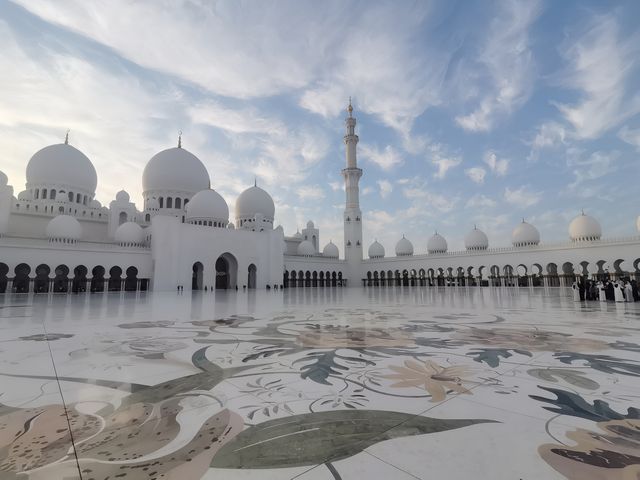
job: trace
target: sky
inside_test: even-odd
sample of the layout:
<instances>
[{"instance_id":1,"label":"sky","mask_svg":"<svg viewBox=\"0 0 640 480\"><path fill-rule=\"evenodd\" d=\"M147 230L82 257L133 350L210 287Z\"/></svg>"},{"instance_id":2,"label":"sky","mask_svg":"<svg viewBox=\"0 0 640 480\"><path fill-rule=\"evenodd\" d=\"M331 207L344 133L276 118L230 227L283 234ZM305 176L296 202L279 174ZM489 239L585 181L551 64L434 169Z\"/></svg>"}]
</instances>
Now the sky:
<instances>
[{"instance_id":1,"label":"sky","mask_svg":"<svg viewBox=\"0 0 640 480\"><path fill-rule=\"evenodd\" d=\"M413 242L416 253L425 253L428 239L436 230L448 240L450 250L462 249L464 236L475 224L489 235L490 247L509 246L511 231L523 218L539 228L543 242L567 241L569 221L582 210L601 221L605 238L637 235L635 224L640 209L640 1L606 1L358 1L50 0L0 0L0 165L17 193L24 188L26 164L32 155L47 144L61 143L68 128L71 142L92 160L98 173L97 199L107 205L124 188L141 209L141 177L145 164L155 153L176 145L181 130L183 146L200 158L210 173L212 187L224 196L233 215L236 196L255 181L274 197L277 221L290 236L311 218L320 229L321 244L333 240L343 253L342 229L345 108L351 95L359 133L358 164L365 171L360 183L365 247L377 238L390 254L403 234Z\"/></svg>"}]
</instances>

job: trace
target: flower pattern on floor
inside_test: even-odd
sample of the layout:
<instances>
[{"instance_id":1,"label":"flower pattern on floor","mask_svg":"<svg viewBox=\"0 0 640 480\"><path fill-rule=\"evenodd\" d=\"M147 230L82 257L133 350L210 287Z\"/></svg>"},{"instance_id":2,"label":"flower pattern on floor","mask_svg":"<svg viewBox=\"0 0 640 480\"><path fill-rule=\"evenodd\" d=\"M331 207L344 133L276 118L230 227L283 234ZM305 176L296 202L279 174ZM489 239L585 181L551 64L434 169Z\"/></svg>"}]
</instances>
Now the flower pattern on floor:
<instances>
[{"instance_id":1,"label":"flower pattern on floor","mask_svg":"<svg viewBox=\"0 0 640 480\"><path fill-rule=\"evenodd\" d=\"M65 304L53 334L38 328L38 322L15 324L6 310L0 351L0 479L105 478L145 479L154 478L354 479L352 472L371 463L374 478L433 478L465 478L634 479L640 475L640 325L636 325L638 309L629 304L624 310L583 308L558 298L524 295L497 302L481 288L477 306L433 303L359 300L330 306L320 304L278 305L262 312L234 305L224 315L210 314L220 303L196 308L192 303L158 309L155 294L146 306L104 309L98 322L83 327L75 320L73 308ZM464 447L467 454L458 461L446 461L447 455ZM492 447L498 457L513 456L513 462L489 461ZM36 304L25 307L36 320Z\"/></svg>"}]
</instances>

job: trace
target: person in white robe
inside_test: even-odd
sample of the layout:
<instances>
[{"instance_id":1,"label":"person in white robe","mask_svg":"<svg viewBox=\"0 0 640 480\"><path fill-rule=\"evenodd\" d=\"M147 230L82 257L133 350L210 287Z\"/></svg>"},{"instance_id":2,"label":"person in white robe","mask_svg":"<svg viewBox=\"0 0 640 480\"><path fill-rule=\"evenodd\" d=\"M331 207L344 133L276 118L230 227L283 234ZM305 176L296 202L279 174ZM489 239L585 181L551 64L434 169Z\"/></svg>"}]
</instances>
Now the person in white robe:
<instances>
[{"instance_id":1,"label":"person in white robe","mask_svg":"<svg viewBox=\"0 0 640 480\"><path fill-rule=\"evenodd\" d=\"M615 303L616 302L624 302L624 299L623 288L621 284L617 282L615 282L613 286L614 286Z\"/></svg>"},{"instance_id":2,"label":"person in white robe","mask_svg":"<svg viewBox=\"0 0 640 480\"><path fill-rule=\"evenodd\" d=\"M606 293L604 285L602 281L599 281L597 285L598 290L599 300L601 302L606 302Z\"/></svg>"},{"instance_id":3,"label":"person in white robe","mask_svg":"<svg viewBox=\"0 0 640 480\"><path fill-rule=\"evenodd\" d=\"M629 282L625 282L624 289L625 302L632 302L634 301L633 296L633 292L631 284Z\"/></svg>"},{"instance_id":4,"label":"person in white robe","mask_svg":"<svg viewBox=\"0 0 640 480\"><path fill-rule=\"evenodd\" d=\"M573 294L573 300L578 302L580 301L580 297L579 288L577 284L577 282L573 282L572 286Z\"/></svg>"}]
</instances>

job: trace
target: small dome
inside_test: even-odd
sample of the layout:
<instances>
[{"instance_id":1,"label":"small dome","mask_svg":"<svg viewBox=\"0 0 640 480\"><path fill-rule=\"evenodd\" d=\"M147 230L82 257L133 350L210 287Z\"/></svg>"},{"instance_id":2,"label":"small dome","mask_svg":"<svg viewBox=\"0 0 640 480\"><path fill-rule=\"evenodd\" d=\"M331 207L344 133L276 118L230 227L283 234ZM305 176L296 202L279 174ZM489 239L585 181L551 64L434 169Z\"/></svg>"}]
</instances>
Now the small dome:
<instances>
[{"instance_id":1,"label":"small dome","mask_svg":"<svg viewBox=\"0 0 640 480\"><path fill-rule=\"evenodd\" d=\"M8 183L8 178L6 174L4 172L0 171L0 187L3 187L7 185Z\"/></svg>"},{"instance_id":2,"label":"small dome","mask_svg":"<svg viewBox=\"0 0 640 480\"><path fill-rule=\"evenodd\" d=\"M540 241L540 236L539 232L536 227L524 221L524 220L513 230L512 235L512 242L513 246L518 247L533 245L538 245Z\"/></svg>"},{"instance_id":3,"label":"small dome","mask_svg":"<svg viewBox=\"0 0 640 480\"><path fill-rule=\"evenodd\" d=\"M130 201L130 196L126 191L122 190L117 193L115 198L118 203L129 203Z\"/></svg>"},{"instance_id":4,"label":"small dome","mask_svg":"<svg viewBox=\"0 0 640 480\"><path fill-rule=\"evenodd\" d=\"M70 187L71 191L78 190L94 194L97 186L97 173L91 161L82 152L70 145L65 143L48 146L35 153L28 163L26 171L27 188L37 185L64 185Z\"/></svg>"},{"instance_id":5,"label":"small dome","mask_svg":"<svg viewBox=\"0 0 640 480\"><path fill-rule=\"evenodd\" d=\"M82 234L82 227L75 217L68 215L58 215L48 222L46 229L46 235L51 240L68 240L75 241L79 240Z\"/></svg>"},{"instance_id":6,"label":"small dome","mask_svg":"<svg viewBox=\"0 0 640 480\"><path fill-rule=\"evenodd\" d=\"M413 255L414 250L411 242L407 239L403 236L397 243L395 248L396 256L408 256Z\"/></svg>"},{"instance_id":7,"label":"small dome","mask_svg":"<svg viewBox=\"0 0 640 480\"><path fill-rule=\"evenodd\" d=\"M309 220L306 225L307 227L307 229L314 229L315 226L314 225L313 221Z\"/></svg>"},{"instance_id":8,"label":"small dome","mask_svg":"<svg viewBox=\"0 0 640 480\"><path fill-rule=\"evenodd\" d=\"M163 150L152 157L145 167L142 178L143 192L154 191L173 191L186 192L194 194L200 191L210 188L210 178L206 168L198 158L184 148L177 147Z\"/></svg>"},{"instance_id":9,"label":"small dome","mask_svg":"<svg viewBox=\"0 0 640 480\"><path fill-rule=\"evenodd\" d=\"M227 227L227 228L232 230L236 228L235 227L234 223L230 222L228 222Z\"/></svg>"},{"instance_id":10,"label":"small dome","mask_svg":"<svg viewBox=\"0 0 640 480\"><path fill-rule=\"evenodd\" d=\"M465 246L467 250L486 250L488 247L488 238L485 233L477 229L474 225L474 229L467 234L465 238Z\"/></svg>"},{"instance_id":11,"label":"small dome","mask_svg":"<svg viewBox=\"0 0 640 480\"><path fill-rule=\"evenodd\" d=\"M143 244L144 240L144 231L141 226L134 222L125 222L118 227L115 233L115 242L123 246L138 246Z\"/></svg>"},{"instance_id":12,"label":"small dome","mask_svg":"<svg viewBox=\"0 0 640 480\"><path fill-rule=\"evenodd\" d=\"M427 249L429 254L439 254L446 253L448 246L445 238L440 235L436 232L428 241L427 245Z\"/></svg>"},{"instance_id":13,"label":"small dome","mask_svg":"<svg viewBox=\"0 0 640 480\"><path fill-rule=\"evenodd\" d=\"M339 250L337 246L330 241L328 244L326 244L323 250L323 256L330 258L338 258L339 256Z\"/></svg>"},{"instance_id":14,"label":"small dome","mask_svg":"<svg viewBox=\"0 0 640 480\"><path fill-rule=\"evenodd\" d=\"M382 244L381 244L376 240L369 246L368 253L369 258L383 258L385 255L385 250Z\"/></svg>"},{"instance_id":15,"label":"small dome","mask_svg":"<svg viewBox=\"0 0 640 480\"><path fill-rule=\"evenodd\" d=\"M313 245L310 241L306 240L301 242L298 246L297 250L297 254L303 256L312 256L316 254L315 249Z\"/></svg>"},{"instance_id":16,"label":"small dome","mask_svg":"<svg viewBox=\"0 0 640 480\"><path fill-rule=\"evenodd\" d=\"M91 201L89 205L90 207L91 208L98 209L102 207L101 203L97 200L95 199Z\"/></svg>"},{"instance_id":17,"label":"small dome","mask_svg":"<svg viewBox=\"0 0 640 480\"><path fill-rule=\"evenodd\" d=\"M229 218L229 210L226 202L222 196L212 189L207 189L196 193L189 202L186 207L186 219L188 223L191 220L213 220L222 222L226 225Z\"/></svg>"},{"instance_id":18,"label":"small dome","mask_svg":"<svg viewBox=\"0 0 640 480\"><path fill-rule=\"evenodd\" d=\"M303 238L302 234L298 231L292 236L297 239L301 239Z\"/></svg>"},{"instance_id":19,"label":"small dome","mask_svg":"<svg viewBox=\"0 0 640 480\"><path fill-rule=\"evenodd\" d=\"M17 197L18 200L31 200L32 198L31 191L29 190L24 190L19 193Z\"/></svg>"},{"instance_id":20,"label":"small dome","mask_svg":"<svg viewBox=\"0 0 640 480\"><path fill-rule=\"evenodd\" d=\"M583 213L573 219L569 226L569 236L572 241L586 241L597 240L601 238L602 232L599 222L593 217L586 215Z\"/></svg>"},{"instance_id":21,"label":"small dome","mask_svg":"<svg viewBox=\"0 0 640 480\"><path fill-rule=\"evenodd\" d=\"M242 192L236 201L235 209L236 221L240 220L253 219L257 214L261 214L266 221L274 222L275 206L272 198L266 191L255 185Z\"/></svg>"}]
</instances>

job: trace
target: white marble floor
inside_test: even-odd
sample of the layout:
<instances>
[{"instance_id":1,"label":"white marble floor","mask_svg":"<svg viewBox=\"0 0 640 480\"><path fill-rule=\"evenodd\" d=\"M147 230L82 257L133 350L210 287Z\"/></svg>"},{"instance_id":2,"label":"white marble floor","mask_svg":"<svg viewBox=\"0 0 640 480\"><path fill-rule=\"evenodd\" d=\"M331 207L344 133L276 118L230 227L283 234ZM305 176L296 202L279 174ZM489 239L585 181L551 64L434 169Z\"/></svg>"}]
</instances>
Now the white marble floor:
<instances>
[{"instance_id":1,"label":"white marble floor","mask_svg":"<svg viewBox=\"0 0 640 480\"><path fill-rule=\"evenodd\" d=\"M574 303L566 290L538 289L386 287L362 289L325 288L243 292L22 296L0 294L0 479L286 479L318 480L353 479L620 479L640 478L640 304Z\"/></svg>"}]
</instances>

